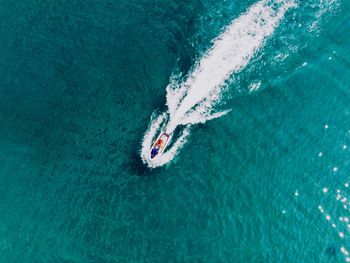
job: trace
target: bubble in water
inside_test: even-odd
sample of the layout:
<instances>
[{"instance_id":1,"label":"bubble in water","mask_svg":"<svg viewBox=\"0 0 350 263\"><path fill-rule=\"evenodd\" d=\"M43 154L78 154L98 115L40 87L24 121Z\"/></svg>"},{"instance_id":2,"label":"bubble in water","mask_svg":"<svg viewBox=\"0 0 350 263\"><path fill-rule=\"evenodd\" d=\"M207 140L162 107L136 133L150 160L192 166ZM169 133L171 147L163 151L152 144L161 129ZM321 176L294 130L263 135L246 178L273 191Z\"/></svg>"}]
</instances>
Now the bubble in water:
<instances>
[{"instance_id":1,"label":"bubble in water","mask_svg":"<svg viewBox=\"0 0 350 263\"><path fill-rule=\"evenodd\" d=\"M261 87L261 83L260 81L258 82L253 83L247 88L249 88L249 92L251 93L256 91Z\"/></svg>"}]
</instances>

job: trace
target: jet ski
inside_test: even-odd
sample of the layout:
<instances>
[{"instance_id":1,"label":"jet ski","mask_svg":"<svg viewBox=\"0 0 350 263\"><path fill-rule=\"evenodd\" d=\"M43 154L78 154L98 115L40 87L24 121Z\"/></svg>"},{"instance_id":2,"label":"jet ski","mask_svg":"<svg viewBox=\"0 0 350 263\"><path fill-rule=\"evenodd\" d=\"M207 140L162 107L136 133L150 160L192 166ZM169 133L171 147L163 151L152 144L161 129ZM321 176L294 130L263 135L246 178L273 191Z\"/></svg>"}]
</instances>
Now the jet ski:
<instances>
[{"instance_id":1,"label":"jet ski","mask_svg":"<svg viewBox=\"0 0 350 263\"><path fill-rule=\"evenodd\" d=\"M171 136L169 134L165 133L161 133L153 144L150 151L150 155L151 159L152 159L162 154L165 149L169 143L170 141Z\"/></svg>"}]
</instances>

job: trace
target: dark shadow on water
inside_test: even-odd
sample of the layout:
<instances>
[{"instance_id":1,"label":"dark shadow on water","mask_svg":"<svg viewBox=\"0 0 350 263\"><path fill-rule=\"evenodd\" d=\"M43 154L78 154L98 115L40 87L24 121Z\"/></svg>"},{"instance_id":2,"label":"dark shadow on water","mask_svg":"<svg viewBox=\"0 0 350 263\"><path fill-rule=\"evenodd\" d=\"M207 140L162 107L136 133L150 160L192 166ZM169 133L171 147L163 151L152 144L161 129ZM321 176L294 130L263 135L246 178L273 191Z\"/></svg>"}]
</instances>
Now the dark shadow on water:
<instances>
[{"instance_id":1,"label":"dark shadow on water","mask_svg":"<svg viewBox=\"0 0 350 263\"><path fill-rule=\"evenodd\" d=\"M147 165L143 163L139 153L138 152L134 152L136 153L131 154L129 158L130 162L126 164L127 169L130 173L131 174L138 176L155 176L159 174L162 170L162 168L158 168L152 169L148 167L147 166Z\"/></svg>"},{"instance_id":2,"label":"dark shadow on water","mask_svg":"<svg viewBox=\"0 0 350 263\"><path fill-rule=\"evenodd\" d=\"M337 256L336 255L336 250L335 246L332 245L328 247L326 251L328 256L333 257Z\"/></svg>"},{"instance_id":3,"label":"dark shadow on water","mask_svg":"<svg viewBox=\"0 0 350 263\"><path fill-rule=\"evenodd\" d=\"M129 157L130 162L127 166L132 174L134 174L138 176L147 176L152 174L152 169L148 168L142 161L140 156L138 153L134 153Z\"/></svg>"}]
</instances>

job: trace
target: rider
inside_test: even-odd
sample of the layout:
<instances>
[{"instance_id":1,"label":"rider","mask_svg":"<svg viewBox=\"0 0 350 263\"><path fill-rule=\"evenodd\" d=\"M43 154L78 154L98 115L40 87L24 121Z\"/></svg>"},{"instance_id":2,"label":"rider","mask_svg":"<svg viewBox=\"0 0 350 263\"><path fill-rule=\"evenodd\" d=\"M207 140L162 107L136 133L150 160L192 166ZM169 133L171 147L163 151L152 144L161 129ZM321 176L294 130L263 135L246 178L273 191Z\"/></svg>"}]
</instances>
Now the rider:
<instances>
[{"instance_id":1,"label":"rider","mask_svg":"<svg viewBox=\"0 0 350 263\"><path fill-rule=\"evenodd\" d=\"M163 141L164 140L160 139L156 142L155 147L160 146L158 147L163 147Z\"/></svg>"}]
</instances>

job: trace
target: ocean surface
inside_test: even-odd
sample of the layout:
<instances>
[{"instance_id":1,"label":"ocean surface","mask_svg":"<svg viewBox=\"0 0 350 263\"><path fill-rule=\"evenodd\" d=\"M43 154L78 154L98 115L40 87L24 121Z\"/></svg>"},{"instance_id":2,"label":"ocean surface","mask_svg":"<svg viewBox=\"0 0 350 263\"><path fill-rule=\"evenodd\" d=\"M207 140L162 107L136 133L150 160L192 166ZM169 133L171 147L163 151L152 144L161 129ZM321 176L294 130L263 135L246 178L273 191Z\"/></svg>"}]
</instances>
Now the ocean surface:
<instances>
[{"instance_id":1,"label":"ocean surface","mask_svg":"<svg viewBox=\"0 0 350 263\"><path fill-rule=\"evenodd\" d=\"M1 0L0 12L0 263L205 262L350 262L350 2L346 0L274 0L221 1L211 0L99 0L16 0ZM191 122L189 135L169 160L153 169L142 158L143 144L152 121L168 110L170 93L167 87L177 75L184 79L196 75L194 65L201 65L208 51L233 21L242 28L256 29L257 16L268 10L272 14L258 23L268 24L282 3L292 4L272 26L270 34L261 34L262 30L248 31L253 40L262 37L255 48L247 50L236 70L226 76L219 65L209 70L225 76L212 109L216 112L231 110L219 118L201 123ZM242 42L239 33L231 40L243 49L254 41ZM241 52L223 59L228 66ZM244 16L254 6L261 8L251 16Z\"/></svg>"}]
</instances>

